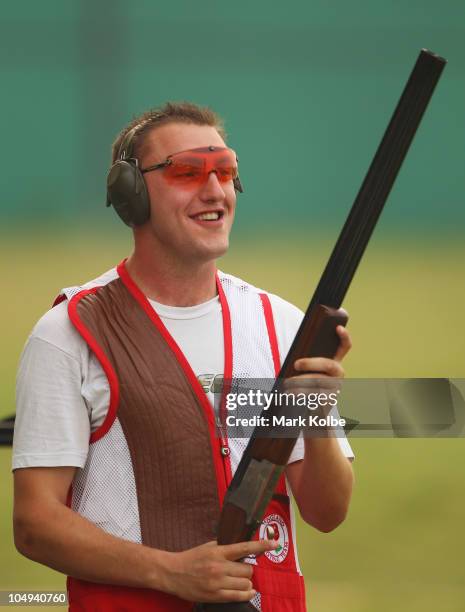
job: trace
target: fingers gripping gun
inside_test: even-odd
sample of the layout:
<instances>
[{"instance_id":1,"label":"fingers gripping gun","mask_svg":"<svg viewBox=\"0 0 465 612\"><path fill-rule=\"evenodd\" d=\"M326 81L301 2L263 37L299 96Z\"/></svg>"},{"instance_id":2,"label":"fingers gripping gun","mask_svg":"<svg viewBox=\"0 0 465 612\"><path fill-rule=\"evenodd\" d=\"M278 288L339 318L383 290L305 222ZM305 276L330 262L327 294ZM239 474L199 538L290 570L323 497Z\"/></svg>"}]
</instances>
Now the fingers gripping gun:
<instances>
[{"instance_id":1,"label":"fingers gripping gun","mask_svg":"<svg viewBox=\"0 0 465 612\"><path fill-rule=\"evenodd\" d=\"M444 59L426 50L422 50L412 71L396 108L328 262L300 327L279 374L277 381L295 375L293 364L298 358L317 356L333 358L338 346L337 325L345 325L348 319L338 311L357 268L426 108L445 65ZM250 540L260 524L280 476L285 468L295 443L296 439L273 437L273 431L264 432L256 428L245 451L225 497L218 528L218 544L230 544ZM229 603L225 604L197 604L196 610L207 612L252 612L257 610L251 603ZM269 417L280 414L283 408L273 403L267 413ZM278 387L276 381L273 391Z\"/></svg>"}]
</instances>

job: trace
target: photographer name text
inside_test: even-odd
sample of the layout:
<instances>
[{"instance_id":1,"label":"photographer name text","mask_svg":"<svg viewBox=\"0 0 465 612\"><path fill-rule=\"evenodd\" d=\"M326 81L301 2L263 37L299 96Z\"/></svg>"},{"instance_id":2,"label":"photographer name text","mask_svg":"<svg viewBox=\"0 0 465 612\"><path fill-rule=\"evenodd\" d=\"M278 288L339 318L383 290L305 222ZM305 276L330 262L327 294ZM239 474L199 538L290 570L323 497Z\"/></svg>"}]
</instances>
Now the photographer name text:
<instances>
[{"instance_id":1,"label":"photographer name text","mask_svg":"<svg viewBox=\"0 0 465 612\"><path fill-rule=\"evenodd\" d=\"M239 417L230 414L226 418L226 425L229 427L285 427L343 427L347 424L345 419L329 415L325 417L320 417L316 415L309 415L292 417L288 417L281 415L275 415L271 417L259 415L255 415L250 417Z\"/></svg>"}]
</instances>

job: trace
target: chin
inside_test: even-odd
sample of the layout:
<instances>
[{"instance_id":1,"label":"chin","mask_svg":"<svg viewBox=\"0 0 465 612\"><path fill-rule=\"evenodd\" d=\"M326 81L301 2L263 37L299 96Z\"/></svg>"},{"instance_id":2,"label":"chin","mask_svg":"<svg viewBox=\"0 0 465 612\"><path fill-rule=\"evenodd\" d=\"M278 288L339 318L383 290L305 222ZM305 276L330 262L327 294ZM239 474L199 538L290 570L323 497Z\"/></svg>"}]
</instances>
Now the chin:
<instances>
[{"instance_id":1,"label":"chin","mask_svg":"<svg viewBox=\"0 0 465 612\"><path fill-rule=\"evenodd\" d=\"M204 248L200 248L197 253L197 258L205 262L218 259L224 255L228 251L229 245L229 241L225 241L220 244L212 245L205 245Z\"/></svg>"}]
</instances>

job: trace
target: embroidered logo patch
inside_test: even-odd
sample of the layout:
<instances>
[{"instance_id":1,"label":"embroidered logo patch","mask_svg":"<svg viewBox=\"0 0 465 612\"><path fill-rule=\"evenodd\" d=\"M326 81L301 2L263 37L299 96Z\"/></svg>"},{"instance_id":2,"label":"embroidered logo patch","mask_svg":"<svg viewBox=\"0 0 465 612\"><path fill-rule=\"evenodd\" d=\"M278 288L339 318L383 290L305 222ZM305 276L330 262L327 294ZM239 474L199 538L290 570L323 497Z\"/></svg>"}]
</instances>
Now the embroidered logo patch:
<instances>
[{"instance_id":1,"label":"embroidered logo patch","mask_svg":"<svg viewBox=\"0 0 465 612\"><path fill-rule=\"evenodd\" d=\"M260 539L267 539L267 527L271 527L274 531L276 540L277 538L279 542L279 547L275 550L265 552L265 556L274 563L282 563L286 558L289 551L289 536L287 527L282 517L277 514L273 514L267 516L263 521L260 527L259 534Z\"/></svg>"}]
</instances>

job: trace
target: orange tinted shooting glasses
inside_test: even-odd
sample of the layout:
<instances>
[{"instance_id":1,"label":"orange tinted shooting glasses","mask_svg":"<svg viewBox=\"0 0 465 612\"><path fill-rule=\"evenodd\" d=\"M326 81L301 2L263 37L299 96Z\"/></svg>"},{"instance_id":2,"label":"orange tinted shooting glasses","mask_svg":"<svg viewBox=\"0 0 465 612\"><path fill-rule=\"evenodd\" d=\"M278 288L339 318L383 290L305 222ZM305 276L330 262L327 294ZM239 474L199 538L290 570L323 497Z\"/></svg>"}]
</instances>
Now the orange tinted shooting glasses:
<instances>
[{"instance_id":1,"label":"orange tinted shooting glasses","mask_svg":"<svg viewBox=\"0 0 465 612\"><path fill-rule=\"evenodd\" d=\"M238 160L234 151L225 147L208 146L179 152L168 156L165 161L140 170L143 174L156 170L163 170L164 178L171 184L188 188L198 186L207 181L210 173L214 172L219 182L224 184L232 180L235 189L242 193L243 189L238 174Z\"/></svg>"}]
</instances>

